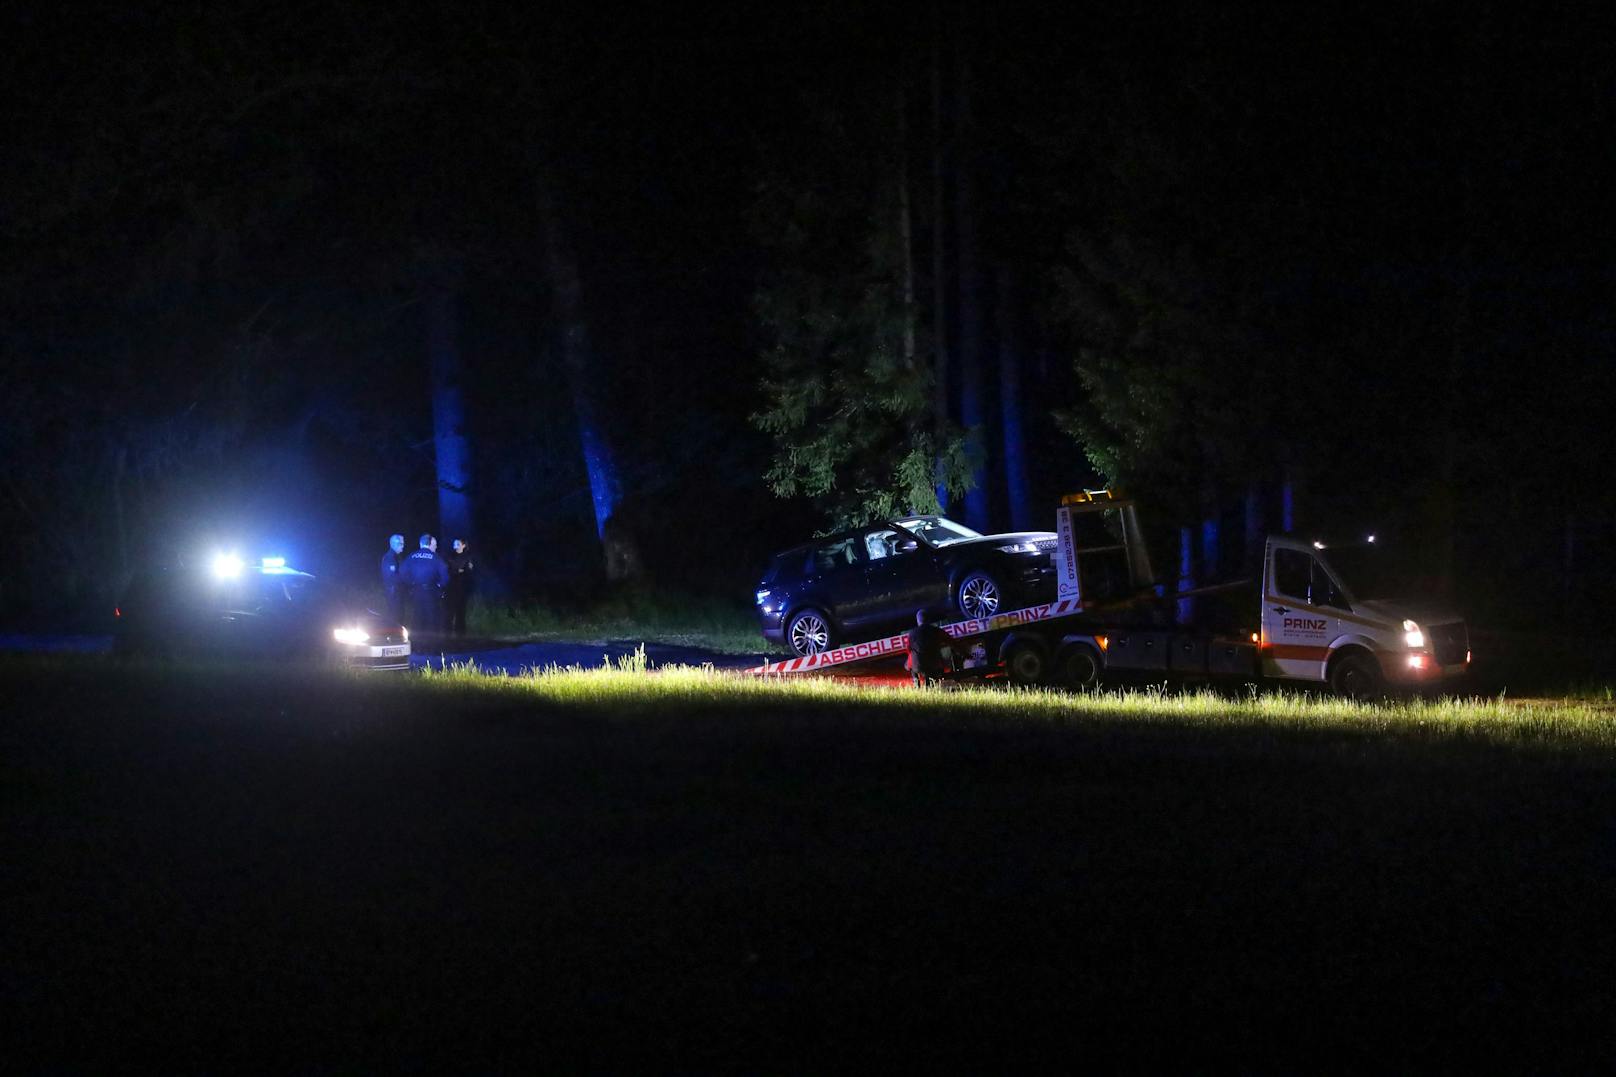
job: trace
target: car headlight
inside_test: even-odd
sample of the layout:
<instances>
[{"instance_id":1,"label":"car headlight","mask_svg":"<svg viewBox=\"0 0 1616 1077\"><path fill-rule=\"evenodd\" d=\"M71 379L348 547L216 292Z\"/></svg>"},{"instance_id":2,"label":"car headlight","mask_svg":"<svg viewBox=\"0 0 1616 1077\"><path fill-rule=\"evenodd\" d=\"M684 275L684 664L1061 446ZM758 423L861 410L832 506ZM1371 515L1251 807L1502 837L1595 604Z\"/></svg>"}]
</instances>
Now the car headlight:
<instances>
[{"instance_id":1,"label":"car headlight","mask_svg":"<svg viewBox=\"0 0 1616 1077\"><path fill-rule=\"evenodd\" d=\"M210 564L212 574L218 579L232 579L240 576L244 567L243 561L235 553L219 553L214 556Z\"/></svg>"},{"instance_id":2,"label":"car headlight","mask_svg":"<svg viewBox=\"0 0 1616 1077\"><path fill-rule=\"evenodd\" d=\"M1403 620L1402 626L1405 633L1405 641L1407 646L1412 649L1424 648L1425 642L1423 634L1416 622L1412 620Z\"/></svg>"},{"instance_id":3,"label":"car headlight","mask_svg":"<svg viewBox=\"0 0 1616 1077\"><path fill-rule=\"evenodd\" d=\"M997 548L999 552L1009 554L1025 554L1036 553L1038 549L1036 542L1029 541L1004 545Z\"/></svg>"},{"instance_id":4,"label":"car headlight","mask_svg":"<svg viewBox=\"0 0 1616 1077\"><path fill-rule=\"evenodd\" d=\"M362 629L357 627L350 628L336 628L333 632L334 639L340 643L351 645L360 645L366 643L369 639L368 633Z\"/></svg>"}]
</instances>

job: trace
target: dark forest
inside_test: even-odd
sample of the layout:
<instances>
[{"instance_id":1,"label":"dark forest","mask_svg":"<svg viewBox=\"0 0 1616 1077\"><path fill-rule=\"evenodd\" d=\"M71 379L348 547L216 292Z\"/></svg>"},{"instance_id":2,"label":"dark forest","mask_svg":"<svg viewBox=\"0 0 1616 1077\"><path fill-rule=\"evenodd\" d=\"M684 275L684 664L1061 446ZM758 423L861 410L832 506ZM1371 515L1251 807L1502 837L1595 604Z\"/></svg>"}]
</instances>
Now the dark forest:
<instances>
[{"instance_id":1,"label":"dark forest","mask_svg":"<svg viewBox=\"0 0 1616 1077\"><path fill-rule=\"evenodd\" d=\"M471 537L509 600L580 600L605 588L648 587L746 598L766 556L817 531L893 510L944 509L980 529L1048 528L1059 493L1113 482L1139 495L1172 565L1181 539L1199 577L1236 570L1251 523L1335 539L1375 532L1398 569L1491 627L1590 629L1616 594L1616 442L1606 426L1614 388L1611 27L1522 5L1331 7L1168 4L890 7L807 2L752 9L252 4L14 7L6 17L6 168L0 174L0 508L19 547L0 577L0 616L17 623L81 625L103 614L135 565L225 543L282 553L314 571L363 581L392 531Z\"/></svg>"}]
</instances>

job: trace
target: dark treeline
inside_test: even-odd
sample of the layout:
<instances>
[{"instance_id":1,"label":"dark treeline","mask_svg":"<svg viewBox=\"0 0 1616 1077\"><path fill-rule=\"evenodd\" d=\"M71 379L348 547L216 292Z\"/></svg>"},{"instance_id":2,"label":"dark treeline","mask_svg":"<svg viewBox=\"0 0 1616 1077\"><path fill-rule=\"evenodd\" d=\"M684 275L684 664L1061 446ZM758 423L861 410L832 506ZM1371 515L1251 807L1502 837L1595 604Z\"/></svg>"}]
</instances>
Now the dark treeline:
<instances>
[{"instance_id":1,"label":"dark treeline","mask_svg":"<svg viewBox=\"0 0 1616 1077\"><path fill-rule=\"evenodd\" d=\"M1032 4L991 13L945 2L865 15L828 3L749 14L620 17L612 12L258 6L230 2L158 15L79 10L10 17L8 169L0 176L0 395L1 506L28 548L0 582L6 616L64 619L100 609L135 563L224 542L285 553L313 569L361 579L391 530L467 533L513 598L588 594L610 579L744 591L765 554L816 529L890 510L942 507L981 528L1050 527L1053 497L1076 486L1120 482L1146 499L1166 563L1203 579L1238 572L1253 534L1286 524L1328 538L1377 531L1402 570L1493 624L1588 624L1616 590L1615 444L1602 425L1612 394L1611 80L1599 33L1502 10L1244 14L1198 5L1109 8L1078 23Z\"/></svg>"}]
</instances>

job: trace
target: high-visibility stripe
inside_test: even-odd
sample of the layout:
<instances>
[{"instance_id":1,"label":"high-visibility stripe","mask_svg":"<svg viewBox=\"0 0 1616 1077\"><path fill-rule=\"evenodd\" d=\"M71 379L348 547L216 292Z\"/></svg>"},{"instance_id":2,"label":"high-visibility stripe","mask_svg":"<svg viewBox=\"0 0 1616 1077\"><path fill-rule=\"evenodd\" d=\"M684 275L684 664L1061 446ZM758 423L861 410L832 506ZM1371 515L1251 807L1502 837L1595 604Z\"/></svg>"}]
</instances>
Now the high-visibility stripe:
<instances>
[{"instance_id":1,"label":"high-visibility stripe","mask_svg":"<svg viewBox=\"0 0 1616 1077\"><path fill-rule=\"evenodd\" d=\"M803 672L905 652L907 648L907 632L878 639L832 649L816 654L750 668L747 672L758 674L781 674ZM1064 599L982 618L970 619L941 626L943 631L955 638L964 638L1071 615L1081 611L1085 605L1077 599Z\"/></svg>"},{"instance_id":2,"label":"high-visibility stripe","mask_svg":"<svg viewBox=\"0 0 1616 1077\"><path fill-rule=\"evenodd\" d=\"M1276 643L1264 647L1265 655L1274 659L1289 660L1323 660L1330 655L1331 649L1327 646L1320 646Z\"/></svg>"}]
</instances>

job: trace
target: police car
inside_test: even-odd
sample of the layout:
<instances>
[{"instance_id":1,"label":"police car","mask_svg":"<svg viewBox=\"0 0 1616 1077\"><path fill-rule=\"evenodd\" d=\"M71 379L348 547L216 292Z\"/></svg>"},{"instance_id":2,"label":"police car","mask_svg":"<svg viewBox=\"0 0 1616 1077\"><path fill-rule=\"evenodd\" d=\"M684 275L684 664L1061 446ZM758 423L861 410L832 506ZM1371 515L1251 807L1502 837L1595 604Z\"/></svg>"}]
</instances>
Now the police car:
<instances>
[{"instance_id":1,"label":"police car","mask_svg":"<svg viewBox=\"0 0 1616 1077\"><path fill-rule=\"evenodd\" d=\"M408 670L411 651L408 630L366 609L363 603L307 573L288 567L282 558L268 557L251 564L232 554L219 554L202 563L179 562L137 574L114 613L114 641L119 653L137 654L326 659L365 669Z\"/></svg>"}]
</instances>

